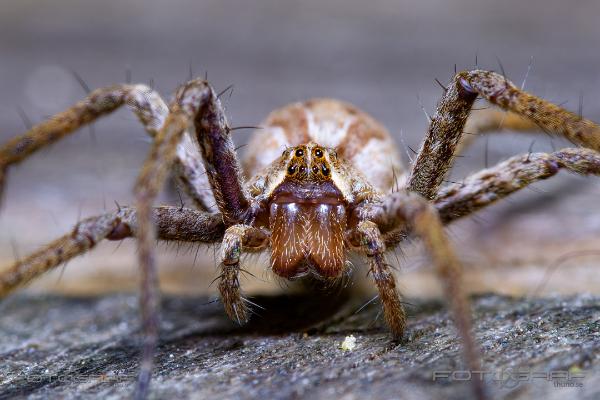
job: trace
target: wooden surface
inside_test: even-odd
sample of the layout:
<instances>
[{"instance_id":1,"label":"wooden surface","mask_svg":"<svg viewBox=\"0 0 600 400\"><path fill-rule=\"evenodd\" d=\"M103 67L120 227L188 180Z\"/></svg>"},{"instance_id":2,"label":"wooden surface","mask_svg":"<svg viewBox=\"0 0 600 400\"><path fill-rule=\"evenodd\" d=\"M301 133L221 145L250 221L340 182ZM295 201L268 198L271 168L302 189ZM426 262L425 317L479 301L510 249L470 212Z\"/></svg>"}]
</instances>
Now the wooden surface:
<instances>
[{"instance_id":1,"label":"wooden surface","mask_svg":"<svg viewBox=\"0 0 600 400\"><path fill-rule=\"evenodd\" d=\"M262 306L246 327L235 327L224 315L219 304L211 303L204 297L164 299L160 343L151 398L272 399L310 398L315 399L464 399L470 397L469 386L461 378L432 380L434 372L463 371L459 344L452 324L440 303L411 301L408 309L410 317L405 343L391 344L375 303L356 314L360 302L340 296L334 301L327 297L312 294L308 296L259 297L252 299ZM0 336L0 399L24 396L31 398L129 398L137 369L139 338L137 334L137 302L134 296L114 295L94 298L18 297L1 305ZM600 339L599 298L588 296L534 300L486 295L474 301L475 334L484 351L483 367L489 392L497 399L559 399L570 398L593 399L600 395ZM570 374L572 387L556 387L564 379L548 378L547 371ZM341 350L341 344L349 334L357 338L354 350Z\"/></svg>"}]
</instances>

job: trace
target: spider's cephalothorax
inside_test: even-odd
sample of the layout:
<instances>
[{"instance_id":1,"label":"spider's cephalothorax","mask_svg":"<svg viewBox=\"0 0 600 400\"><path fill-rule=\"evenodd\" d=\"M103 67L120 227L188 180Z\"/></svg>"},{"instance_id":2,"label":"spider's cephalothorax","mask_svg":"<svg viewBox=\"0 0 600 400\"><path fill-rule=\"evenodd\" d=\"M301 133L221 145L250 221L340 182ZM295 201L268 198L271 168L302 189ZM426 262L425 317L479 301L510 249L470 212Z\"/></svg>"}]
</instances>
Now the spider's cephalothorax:
<instances>
[{"instance_id":1,"label":"spider's cephalothorax","mask_svg":"<svg viewBox=\"0 0 600 400\"><path fill-rule=\"evenodd\" d=\"M285 165L285 175L281 174L281 180L269 195L269 226L271 233L271 268L277 275L288 278L295 278L311 272L318 277L329 278L338 277L343 270L345 263L344 235L347 225L347 213L348 202L332 177L339 173L337 169L338 160L334 150L324 148L314 143L288 148L282 155L280 165Z\"/></svg>"},{"instance_id":2,"label":"spider's cephalothorax","mask_svg":"<svg viewBox=\"0 0 600 400\"><path fill-rule=\"evenodd\" d=\"M348 248L346 240L347 233L356 228L356 219L353 215L356 205L376 199L391 186L394 172L398 175L402 172L400 158L389 134L384 127L367 114L346 103L330 99L315 99L288 105L271 113L251 140L243 163L247 174L254 177L249 184L251 195L263 204L266 216L258 216L270 233L271 270L279 276L291 279L309 274L319 279L331 279L340 277L345 269Z\"/></svg>"},{"instance_id":3,"label":"spider's cephalothorax","mask_svg":"<svg viewBox=\"0 0 600 400\"><path fill-rule=\"evenodd\" d=\"M400 158L393 141L385 128L371 117L350 104L330 99L314 99L304 102L293 103L273 112L255 134L249 145L245 163L248 174L256 176L251 192L256 192L267 204L271 251L271 270L278 275L290 279L310 274L319 279L331 279L340 277L345 269L348 247L345 239L347 234L357 228L354 212L358 205L378 199L381 191L389 191L394 177L402 174ZM370 176L382 188L375 188L366 176ZM285 150L279 157L274 158L283 146Z\"/></svg>"},{"instance_id":4,"label":"spider's cephalothorax","mask_svg":"<svg viewBox=\"0 0 600 400\"><path fill-rule=\"evenodd\" d=\"M461 285L461 267L444 233L443 224L474 212L538 180L545 179L564 169L580 174L600 174L600 127L591 121L527 93L494 71L460 71L447 86L410 172L404 172L397 149L387 131L370 116L341 101L318 99L287 106L273 112L250 142L246 158L240 163L218 96L205 80L192 80L181 87L168 107L157 93L142 85L121 85L95 90L83 101L0 146L0 191L8 168L47 145L125 104L131 108L155 141L135 185L136 206L79 222L72 232L0 272L0 298L8 294L18 286L88 250L103 239L118 240L134 235L138 241L138 254L142 275L141 300L144 340L141 368L137 389L138 399L147 395L154 351L158 338L158 285L154 259L155 232L161 240L213 243L222 243L219 283L221 299L228 315L242 324L249 318L248 300L243 297L239 281L241 252L271 248L271 268L276 274L291 279L310 274L322 279L334 279L343 273L348 250L364 253L382 305L385 319L395 339L403 336L406 317L392 272L385 258L385 250L396 247L408 234L421 238L442 281L455 323L463 340L465 358L471 371L480 370L479 355L471 333L468 300ZM532 153L518 156L466 178L463 182L441 187L454 158L466 142L463 131L475 135L501 126L522 131L539 129L565 137L579 146L548 153ZM171 168L198 210L176 207L151 207L168 174ZM467 119L477 95L507 111L487 110L480 119ZM482 380L471 380L478 398L483 398Z\"/></svg>"}]
</instances>

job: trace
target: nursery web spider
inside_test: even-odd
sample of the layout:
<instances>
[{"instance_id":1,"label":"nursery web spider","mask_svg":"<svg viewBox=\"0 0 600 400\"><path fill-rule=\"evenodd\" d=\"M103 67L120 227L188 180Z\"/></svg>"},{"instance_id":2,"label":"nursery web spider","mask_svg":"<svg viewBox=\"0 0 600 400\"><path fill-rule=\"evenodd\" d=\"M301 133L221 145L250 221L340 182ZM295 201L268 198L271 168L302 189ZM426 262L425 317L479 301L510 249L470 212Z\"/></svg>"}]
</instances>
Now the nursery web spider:
<instances>
[{"instance_id":1,"label":"nursery web spider","mask_svg":"<svg viewBox=\"0 0 600 400\"><path fill-rule=\"evenodd\" d=\"M462 286L461 267L445 235L443 225L472 213L536 181L555 175L561 168L580 174L600 174L600 127L590 121L525 92L497 73L481 70L458 72L446 88L412 168L405 169L389 133L369 115L343 102L321 98L289 105L273 112L250 142L246 159L239 161L218 96L206 80L193 80L181 86L169 107L154 90L142 85L119 85L93 91L86 99L0 146L0 189L8 169L40 149L126 104L153 138L153 144L135 185L136 206L78 222L73 231L11 266L0 274L0 297L45 272L89 250L103 239L137 238L139 263L142 275L141 306L144 344L136 393L138 398L147 396L158 333L158 287L154 251L154 239L222 244L221 267L218 286L226 313L241 324L249 319L248 302L242 295L239 283L240 253L271 248L271 271L290 280L308 275L328 283L347 272L347 252L358 251L365 255L383 307L384 316L393 338L402 338L406 318L393 274L385 258L385 252L398 246L409 234L422 239L444 287L453 318L463 343L465 361L471 370L479 370L480 357L471 330L469 303ZM541 130L564 137L580 147L567 148L551 153L533 153L517 156L467 177L463 182L440 187L463 141L463 132L481 133L501 127L516 130ZM197 209L152 205L169 172L173 171ZM481 119L468 119L472 105L478 96L499 107L483 113ZM477 397L484 397L483 382L472 380Z\"/></svg>"}]
</instances>

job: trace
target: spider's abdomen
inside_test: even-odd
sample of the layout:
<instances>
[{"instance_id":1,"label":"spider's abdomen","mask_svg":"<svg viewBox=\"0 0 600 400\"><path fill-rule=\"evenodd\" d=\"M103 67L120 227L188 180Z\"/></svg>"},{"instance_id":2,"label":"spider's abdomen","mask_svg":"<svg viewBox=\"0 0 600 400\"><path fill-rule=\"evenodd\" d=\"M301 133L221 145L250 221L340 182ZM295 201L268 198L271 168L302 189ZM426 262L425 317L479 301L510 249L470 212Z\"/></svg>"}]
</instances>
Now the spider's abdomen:
<instances>
[{"instance_id":1,"label":"spider's abdomen","mask_svg":"<svg viewBox=\"0 0 600 400\"><path fill-rule=\"evenodd\" d=\"M303 102L293 103L273 111L261 125L262 129L256 131L249 143L247 152L243 163L248 176L253 176L260 172L278 158L284 149L314 142L322 146L335 149L339 155L364 175L367 181L381 192L388 192L394 184L394 177L401 178L404 172L398 150L388 131L368 114L347 103L331 99L314 99Z\"/></svg>"}]
</instances>

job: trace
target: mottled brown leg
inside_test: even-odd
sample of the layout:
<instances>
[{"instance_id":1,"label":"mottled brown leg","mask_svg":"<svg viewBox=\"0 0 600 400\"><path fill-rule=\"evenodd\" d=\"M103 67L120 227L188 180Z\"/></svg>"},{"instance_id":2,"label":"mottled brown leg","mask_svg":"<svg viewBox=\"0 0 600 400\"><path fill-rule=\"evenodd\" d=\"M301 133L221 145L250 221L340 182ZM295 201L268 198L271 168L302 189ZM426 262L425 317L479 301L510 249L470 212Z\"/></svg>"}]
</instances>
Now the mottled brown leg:
<instances>
[{"instance_id":1,"label":"mottled brown leg","mask_svg":"<svg viewBox=\"0 0 600 400\"><path fill-rule=\"evenodd\" d=\"M399 227L403 225L423 240L425 247L431 258L437 274L440 278L444 288L445 295L449 303L451 312L459 334L462 338L464 357L468 368L472 371L480 371L480 353L475 343L472 333L471 314L468 298L463 286L462 267L453 251L444 231L443 225L435 208L425 199L414 193L396 192L384 199L383 203L372 207L369 220L374 221L381 228ZM475 378L472 382L477 398L485 398L483 382Z\"/></svg>"},{"instance_id":2,"label":"mottled brown leg","mask_svg":"<svg viewBox=\"0 0 600 400\"><path fill-rule=\"evenodd\" d=\"M596 150L600 150L600 126L562 108L519 89L504 77L494 72L476 70L460 72L456 75L438 104L436 113L433 117L426 137L412 168L408 186L409 190L416 192L428 199L434 198L455 156L472 104L478 95L505 110L510 111L531 121L548 133L562 136L576 144Z\"/></svg>"},{"instance_id":3,"label":"mottled brown leg","mask_svg":"<svg viewBox=\"0 0 600 400\"><path fill-rule=\"evenodd\" d=\"M117 212L89 218L78 223L70 233L54 241L27 257L17 261L0 273L0 298L7 296L12 291L44 273L71 259L88 251L103 239L112 240L120 240L130 237L135 237L137 232L137 215L133 208L123 207ZM220 214L209 214L189 209L177 207L156 207L153 212L157 224L158 236L160 240L212 243L220 241L225 231Z\"/></svg>"},{"instance_id":4,"label":"mottled brown leg","mask_svg":"<svg viewBox=\"0 0 600 400\"><path fill-rule=\"evenodd\" d=\"M241 223L250 224L253 220L255 210L251 209L250 197L245 188L240 164L227 122L218 97L210 86L206 85L202 93L204 105L194 121L197 139L201 149L205 167L215 200L227 226Z\"/></svg>"},{"instance_id":5,"label":"mottled brown leg","mask_svg":"<svg viewBox=\"0 0 600 400\"><path fill-rule=\"evenodd\" d=\"M459 82L458 74L447 88L439 102L435 113L431 119L428 131L412 167L407 187L411 191L418 193L427 199L433 198L451 166L459 142L472 106L478 95L466 90Z\"/></svg>"},{"instance_id":6,"label":"mottled brown leg","mask_svg":"<svg viewBox=\"0 0 600 400\"><path fill-rule=\"evenodd\" d=\"M568 148L552 153L537 153L525 154L513 157L494 166L480 171L468 177L461 182L449 185L441 189L433 204L437 209L443 223L448 224L458 219L473 213L496 202L501 199L538 181L552 177L562 169L583 175L600 175L600 153L593 150L580 148ZM384 235L386 246L395 247L405 240L410 232L403 226L396 230L389 226Z\"/></svg>"},{"instance_id":7,"label":"mottled brown leg","mask_svg":"<svg viewBox=\"0 0 600 400\"><path fill-rule=\"evenodd\" d=\"M511 111L532 121L547 133L561 136L580 146L600 151L600 127L596 123L564 109L559 106L537 97L522 90L517 87L503 76L489 71L476 70L472 71L459 73L457 77L462 87L480 96L503 109Z\"/></svg>"},{"instance_id":8,"label":"mottled brown leg","mask_svg":"<svg viewBox=\"0 0 600 400\"><path fill-rule=\"evenodd\" d=\"M240 256L243 251L257 251L264 248L268 245L268 235L260 229L247 225L234 225L226 229L222 244L221 273L218 286L223 304L226 312L230 318L236 321L240 324L247 322L249 318L249 310L245 300L241 293L239 280L240 266Z\"/></svg>"},{"instance_id":9,"label":"mottled brown leg","mask_svg":"<svg viewBox=\"0 0 600 400\"><path fill-rule=\"evenodd\" d=\"M386 248L379 230L375 223L368 221L362 221L357 228L370 265L370 273L378 289L380 299L382 304L385 320L390 329L394 339L401 339L404 333L406 322L406 315L396 285L395 278L389 266L386 262L384 255Z\"/></svg>"},{"instance_id":10,"label":"mottled brown leg","mask_svg":"<svg viewBox=\"0 0 600 400\"><path fill-rule=\"evenodd\" d=\"M0 146L0 194L3 188L3 181L2 176L10 166L20 162L40 149L54 143L85 125L93 122L100 117L108 114L126 104L142 123L146 130L153 138L162 127L170 110L158 94L144 85L117 85L111 87L94 90L87 98L68 109L35 126L23 135L17 136ZM174 166L179 174L178 178L187 192L199 208L208 211L216 211L213 206L214 200L210 191L206 190L209 186L198 148L186 132L178 148L176 160Z\"/></svg>"},{"instance_id":11,"label":"mottled brown leg","mask_svg":"<svg viewBox=\"0 0 600 400\"><path fill-rule=\"evenodd\" d=\"M513 157L492 167L478 172L468 177L460 183L452 184L446 187L442 188L434 201L434 205L437 209L443 222L448 223L477 211L537 181L552 177L562 169L582 175L600 175L600 153L593 150L581 148L567 148L551 153L532 153Z\"/></svg>"},{"instance_id":12,"label":"mottled brown leg","mask_svg":"<svg viewBox=\"0 0 600 400\"><path fill-rule=\"evenodd\" d=\"M151 149L139 175L134 189L138 219L137 241L138 245L138 259L141 271L141 305L144 340L139 378L134 398L146 398L148 393L154 354L158 338L159 293L154 250L155 231L152 219L152 205L164 183L169 169L173 164L177 155L177 148L188 126L193 122L207 132L208 139L201 143L204 156L210 151L221 148L222 127L225 126L224 116L214 110L220 111L220 104L212 88L204 80L192 80L179 88L169 108L170 112L161 129L157 133ZM215 171L208 158L205 162L210 181L217 201L230 198L222 195L236 193L233 184L227 180L227 164L235 162L228 158L218 159L219 170L223 175L211 175ZM207 143L213 145L207 151ZM226 200L218 205L229 204ZM243 197L245 193L240 191L238 194ZM230 208L222 207L227 213ZM219 152L222 157L228 153ZM227 218L223 215L224 221L227 225Z\"/></svg>"}]
</instances>

